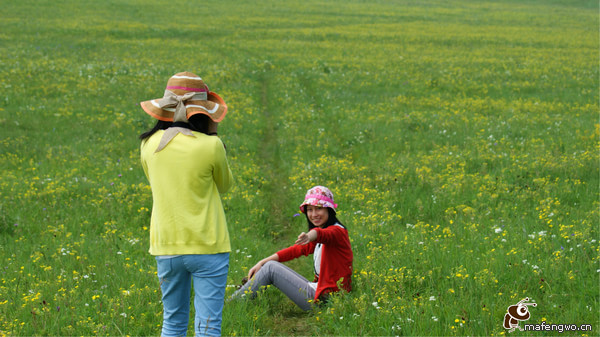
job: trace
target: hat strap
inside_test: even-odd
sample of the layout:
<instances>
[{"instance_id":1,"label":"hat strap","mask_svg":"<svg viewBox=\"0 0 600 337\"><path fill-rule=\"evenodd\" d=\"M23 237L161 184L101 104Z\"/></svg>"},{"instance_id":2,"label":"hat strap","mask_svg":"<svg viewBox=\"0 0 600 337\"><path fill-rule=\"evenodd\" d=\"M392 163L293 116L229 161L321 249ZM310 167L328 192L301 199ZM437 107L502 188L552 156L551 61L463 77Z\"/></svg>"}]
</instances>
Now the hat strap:
<instances>
[{"instance_id":1,"label":"hat strap","mask_svg":"<svg viewBox=\"0 0 600 337\"><path fill-rule=\"evenodd\" d=\"M306 195L305 199L315 198L323 201L331 203L334 207L335 208L337 208L338 205L331 199L325 196L318 194L312 194L310 195Z\"/></svg>"}]
</instances>

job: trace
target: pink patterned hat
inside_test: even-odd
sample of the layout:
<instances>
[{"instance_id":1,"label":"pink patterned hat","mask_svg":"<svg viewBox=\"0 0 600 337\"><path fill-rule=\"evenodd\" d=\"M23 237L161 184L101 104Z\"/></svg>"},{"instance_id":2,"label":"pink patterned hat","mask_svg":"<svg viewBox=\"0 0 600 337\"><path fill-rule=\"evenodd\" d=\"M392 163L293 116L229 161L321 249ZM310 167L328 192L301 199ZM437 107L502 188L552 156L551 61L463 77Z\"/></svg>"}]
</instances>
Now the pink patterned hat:
<instances>
[{"instance_id":1,"label":"pink patterned hat","mask_svg":"<svg viewBox=\"0 0 600 337\"><path fill-rule=\"evenodd\" d=\"M305 211L305 205L309 205L323 207L328 207L333 209L337 208L338 205L334 203L333 193L327 188L323 186L315 186L309 190L306 194L304 202L300 206L300 211L304 213Z\"/></svg>"}]
</instances>

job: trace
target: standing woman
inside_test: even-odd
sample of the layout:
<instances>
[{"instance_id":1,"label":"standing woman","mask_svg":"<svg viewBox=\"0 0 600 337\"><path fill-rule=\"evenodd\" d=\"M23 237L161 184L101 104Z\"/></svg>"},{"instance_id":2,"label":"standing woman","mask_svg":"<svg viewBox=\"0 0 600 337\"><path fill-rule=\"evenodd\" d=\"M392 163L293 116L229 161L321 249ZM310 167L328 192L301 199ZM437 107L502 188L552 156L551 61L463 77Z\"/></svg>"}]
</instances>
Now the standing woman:
<instances>
[{"instance_id":1,"label":"standing woman","mask_svg":"<svg viewBox=\"0 0 600 337\"><path fill-rule=\"evenodd\" d=\"M274 285L303 310L310 310L317 301L326 301L330 293L339 291L340 287L347 291L351 291L351 283L353 255L347 229L337 218L335 209L338 205L334 203L332 192L328 188L321 186L315 186L306 193L305 200L300 206L300 210L306 215L308 230L300 234L293 245L263 259L250 269L248 275L248 281L232 295L231 299L241 298L247 295L252 298L267 285ZM290 268L280 263L311 254L313 255L314 281L311 282Z\"/></svg>"},{"instance_id":2,"label":"standing woman","mask_svg":"<svg viewBox=\"0 0 600 337\"><path fill-rule=\"evenodd\" d=\"M163 311L162 336L183 336L187 334L190 306L190 294L193 281L195 317L195 334L200 335L220 335L225 291L229 263L230 241L220 194L226 192L232 184L233 178L227 159L224 145L217 136L217 126L227 113L227 104L215 93L210 91L201 78L191 72L176 73L169 79L163 97L140 103L145 112L158 120L154 127L141 135L141 162L151 187L153 200L150 230L150 254L156 257L158 276L162 293Z\"/></svg>"}]
</instances>

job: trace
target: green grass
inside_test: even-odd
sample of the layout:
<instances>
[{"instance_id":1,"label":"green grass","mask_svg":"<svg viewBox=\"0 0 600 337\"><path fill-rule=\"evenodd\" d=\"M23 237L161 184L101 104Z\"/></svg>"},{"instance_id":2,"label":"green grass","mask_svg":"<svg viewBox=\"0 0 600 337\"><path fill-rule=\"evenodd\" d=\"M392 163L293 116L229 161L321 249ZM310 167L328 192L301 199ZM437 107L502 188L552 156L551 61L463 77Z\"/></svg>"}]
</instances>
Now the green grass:
<instances>
[{"instance_id":1,"label":"green grass","mask_svg":"<svg viewBox=\"0 0 600 337\"><path fill-rule=\"evenodd\" d=\"M256 261L292 243L306 225L302 217L294 217L305 191L317 183L331 187L339 204L339 218L348 226L355 255L354 292L335 297L327 306L305 314L277 291L269 291L255 301L227 303L224 314L223 335L506 335L502 324L507 308L527 296L537 303L527 324L592 324L593 330L575 335L599 334L599 127L598 2L586 1L298 1L236 2L140 1L24 1L3 3L0 24L0 335L159 335L162 311L154 260L147 252L151 194L139 162L139 135L154 123L137 104L160 95L169 76L182 70L197 73L228 102L230 111L220 129L237 183L231 192L223 196L232 240L228 295ZM310 278L311 259L300 259L288 264ZM536 331L519 334L533 336L557 334Z\"/></svg>"}]
</instances>

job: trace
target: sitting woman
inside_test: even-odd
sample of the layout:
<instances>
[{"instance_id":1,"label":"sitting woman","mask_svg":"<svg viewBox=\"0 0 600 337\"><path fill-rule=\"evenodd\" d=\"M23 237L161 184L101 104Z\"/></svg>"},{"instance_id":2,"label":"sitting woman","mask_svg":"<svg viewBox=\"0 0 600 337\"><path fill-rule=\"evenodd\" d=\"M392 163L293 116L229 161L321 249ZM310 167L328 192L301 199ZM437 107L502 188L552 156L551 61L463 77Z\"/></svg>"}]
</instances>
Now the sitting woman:
<instances>
[{"instance_id":1,"label":"sitting woman","mask_svg":"<svg viewBox=\"0 0 600 337\"><path fill-rule=\"evenodd\" d=\"M294 245L284 249L260 261L249 270L247 282L230 297L233 299L244 297L247 293L250 298L254 298L258 292L268 285L272 285L278 288L297 305L304 310L310 310L314 302L326 300L329 294L340 290L338 284L346 291L351 291L351 283L353 255L347 229L337 220L335 210L338 206L334 202L332 193L328 188L321 186L315 186L307 192L304 202L300 206L300 211L306 215L309 231L300 233ZM281 263L313 253L315 278L312 283L298 273Z\"/></svg>"}]
</instances>

